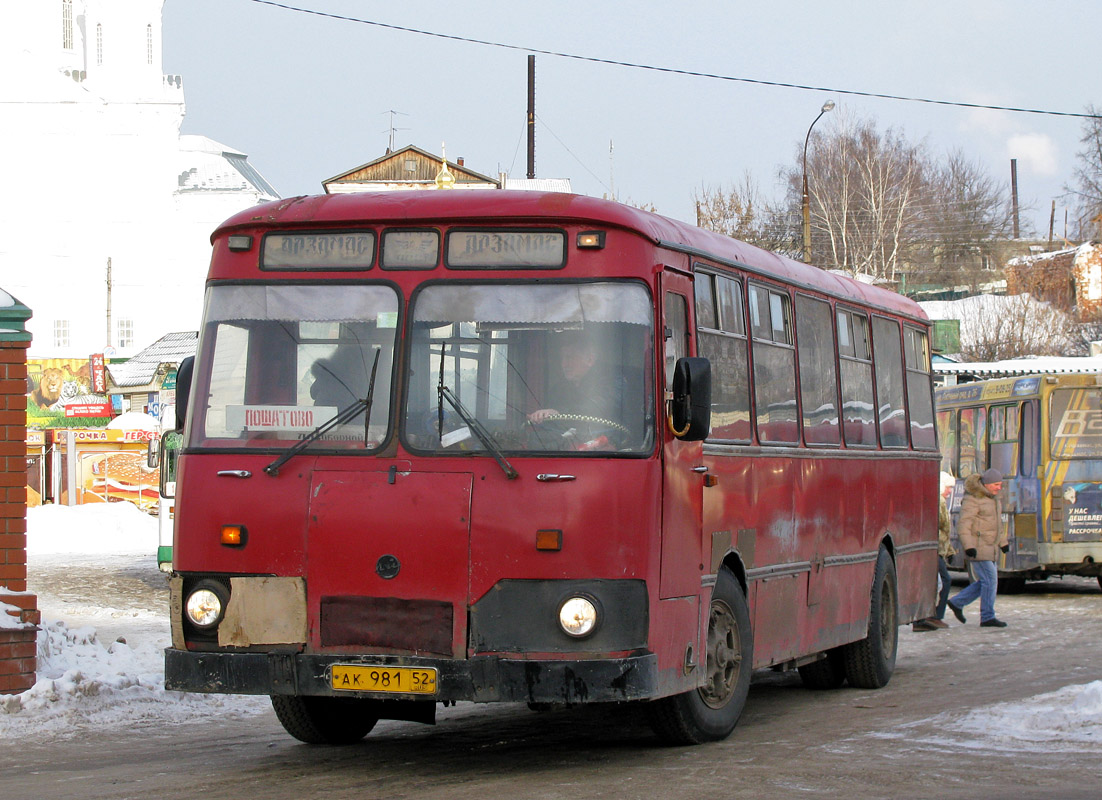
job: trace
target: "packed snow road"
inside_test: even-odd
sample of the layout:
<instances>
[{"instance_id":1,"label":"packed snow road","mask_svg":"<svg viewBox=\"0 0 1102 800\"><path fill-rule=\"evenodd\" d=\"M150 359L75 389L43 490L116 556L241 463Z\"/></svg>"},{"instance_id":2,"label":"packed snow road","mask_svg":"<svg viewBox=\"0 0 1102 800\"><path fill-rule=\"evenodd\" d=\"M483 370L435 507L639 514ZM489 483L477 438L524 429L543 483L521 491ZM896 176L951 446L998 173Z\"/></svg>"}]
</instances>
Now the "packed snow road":
<instances>
[{"instance_id":1,"label":"packed snow road","mask_svg":"<svg viewBox=\"0 0 1102 800\"><path fill-rule=\"evenodd\" d=\"M144 519L115 512L76 515L67 510L31 517L30 583L47 623L40 635L39 684L24 694L0 698L0 799L181 797L228 798L477 798L510 796L527 798L874 797L1098 797L1097 756L1102 740L1102 595L1095 581L1072 579L1030 586L1024 594L998 597L998 614L1011 625L1005 630L978 628L974 605L967 625L923 634L902 627L896 673L884 690L807 691L795 674L758 673L736 733L725 742L693 748L661 748L634 708L585 708L536 714L524 706L460 706L442 710L436 726L384 721L356 747L327 748L302 745L285 734L264 698L186 696L164 691L159 651L168 643L166 585L154 566L155 536ZM73 541L52 529L55 517L79 523L85 539ZM117 525L110 548L91 547L97 525Z\"/></svg>"}]
</instances>

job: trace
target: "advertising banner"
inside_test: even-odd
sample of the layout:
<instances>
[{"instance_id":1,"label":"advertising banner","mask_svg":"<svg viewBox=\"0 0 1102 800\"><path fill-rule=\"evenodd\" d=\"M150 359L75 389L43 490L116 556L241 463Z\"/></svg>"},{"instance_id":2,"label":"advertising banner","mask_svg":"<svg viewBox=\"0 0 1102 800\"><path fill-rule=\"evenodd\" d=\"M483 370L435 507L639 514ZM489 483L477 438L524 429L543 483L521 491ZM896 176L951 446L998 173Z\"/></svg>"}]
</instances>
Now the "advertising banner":
<instances>
[{"instance_id":1,"label":"advertising banner","mask_svg":"<svg viewBox=\"0 0 1102 800\"><path fill-rule=\"evenodd\" d=\"M112 417L111 404L106 394L106 375L100 355L100 376L102 391L96 391L94 359L29 359L28 364L28 389L27 420L28 426L47 428L83 426L106 424Z\"/></svg>"}]
</instances>

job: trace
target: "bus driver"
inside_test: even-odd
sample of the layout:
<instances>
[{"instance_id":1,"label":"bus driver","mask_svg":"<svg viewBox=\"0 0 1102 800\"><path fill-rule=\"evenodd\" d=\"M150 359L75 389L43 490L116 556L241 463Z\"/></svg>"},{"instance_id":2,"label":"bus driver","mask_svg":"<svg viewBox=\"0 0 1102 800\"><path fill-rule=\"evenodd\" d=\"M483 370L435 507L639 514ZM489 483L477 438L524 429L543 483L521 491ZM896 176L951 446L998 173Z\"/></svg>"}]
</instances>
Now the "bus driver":
<instances>
[{"instance_id":1,"label":"bus driver","mask_svg":"<svg viewBox=\"0 0 1102 800\"><path fill-rule=\"evenodd\" d=\"M593 340L577 332L569 332L562 335L559 349L561 378L553 379L545 395L545 406L527 414L529 423L538 426L549 422L564 425L570 424L577 428L587 426L587 430L575 434L584 436L589 432L611 435L618 441L629 432L622 423L623 413L622 405L625 395L622 376L609 369L598 368L598 350Z\"/></svg>"}]
</instances>

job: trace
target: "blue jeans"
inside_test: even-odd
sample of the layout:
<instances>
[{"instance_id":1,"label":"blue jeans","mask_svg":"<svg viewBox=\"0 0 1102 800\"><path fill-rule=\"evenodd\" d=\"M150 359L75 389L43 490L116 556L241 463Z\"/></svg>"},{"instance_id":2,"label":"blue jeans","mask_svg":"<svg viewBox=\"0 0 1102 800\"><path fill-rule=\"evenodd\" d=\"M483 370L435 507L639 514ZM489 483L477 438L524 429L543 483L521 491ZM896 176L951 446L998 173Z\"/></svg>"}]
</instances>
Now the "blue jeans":
<instances>
[{"instance_id":1,"label":"blue jeans","mask_svg":"<svg viewBox=\"0 0 1102 800\"><path fill-rule=\"evenodd\" d=\"M947 602L951 588L951 581L950 574L945 559L939 555L938 558L938 572L941 583L937 603L935 617L939 620L944 620Z\"/></svg>"},{"instance_id":2,"label":"blue jeans","mask_svg":"<svg viewBox=\"0 0 1102 800\"><path fill-rule=\"evenodd\" d=\"M952 603L960 609L979 597L980 601L980 617L982 622L995 618L994 606L997 590L997 569L994 561L972 561L971 566L976 579L952 598Z\"/></svg>"}]
</instances>

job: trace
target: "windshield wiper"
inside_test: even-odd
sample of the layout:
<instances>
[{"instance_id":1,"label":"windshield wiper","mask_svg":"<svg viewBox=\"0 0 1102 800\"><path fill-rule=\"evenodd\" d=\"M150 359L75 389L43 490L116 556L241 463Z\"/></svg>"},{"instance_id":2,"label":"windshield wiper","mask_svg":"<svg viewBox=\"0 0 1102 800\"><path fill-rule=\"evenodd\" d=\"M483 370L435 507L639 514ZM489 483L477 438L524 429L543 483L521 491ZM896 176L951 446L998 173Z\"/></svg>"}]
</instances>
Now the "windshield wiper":
<instances>
[{"instance_id":1,"label":"windshield wiper","mask_svg":"<svg viewBox=\"0 0 1102 800\"><path fill-rule=\"evenodd\" d=\"M491 434L482 425L463 405L450 388L444 384L442 378L438 386L438 399L439 407L442 411L444 399L450 405L479 440L503 470L509 480L517 478L519 474L507 460Z\"/></svg>"},{"instance_id":2,"label":"windshield wiper","mask_svg":"<svg viewBox=\"0 0 1102 800\"><path fill-rule=\"evenodd\" d=\"M357 398L355 402L342 410L336 415L316 428L281 454L278 458L264 468L264 472L272 476L276 476L283 465L307 446L321 437L335 427L350 421L356 417L362 411L365 415L365 447L368 440L368 428L377 368L381 349L376 349L366 397L362 400Z\"/></svg>"}]
</instances>

